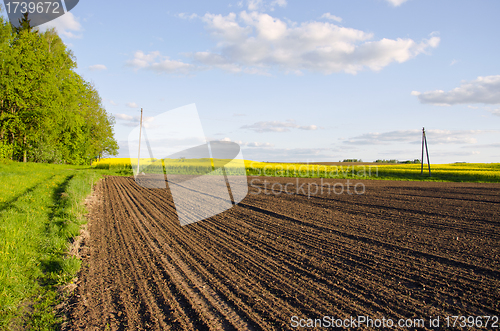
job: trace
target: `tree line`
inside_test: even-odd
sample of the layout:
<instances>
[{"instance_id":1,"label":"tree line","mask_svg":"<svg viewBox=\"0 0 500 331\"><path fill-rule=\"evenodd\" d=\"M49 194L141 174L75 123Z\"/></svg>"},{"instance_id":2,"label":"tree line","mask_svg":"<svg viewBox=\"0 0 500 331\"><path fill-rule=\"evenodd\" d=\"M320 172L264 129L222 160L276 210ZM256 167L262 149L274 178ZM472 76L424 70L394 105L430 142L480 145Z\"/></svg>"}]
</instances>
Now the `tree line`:
<instances>
[{"instance_id":1,"label":"tree line","mask_svg":"<svg viewBox=\"0 0 500 331\"><path fill-rule=\"evenodd\" d=\"M383 159L379 159L373 162L378 163L388 163L405 164L420 164L422 160L418 159L402 161L394 159L387 160Z\"/></svg>"},{"instance_id":2,"label":"tree line","mask_svg":"<svg viewBox=\"0 0 500 331\"><path fill-rule=\"evenodd\" d=\"M75 72L77 64L74 56L62 41L54 29L41 32L36 28L31 27L29 17L25 14L19 27L12 26L5 17L0 17L0 158L8 158L20 161L79 164L91 164L92 160L98 157L117 154L118 146L113 133L114 118L104 108L96 88Z\"/></svg>"}]
</instances>

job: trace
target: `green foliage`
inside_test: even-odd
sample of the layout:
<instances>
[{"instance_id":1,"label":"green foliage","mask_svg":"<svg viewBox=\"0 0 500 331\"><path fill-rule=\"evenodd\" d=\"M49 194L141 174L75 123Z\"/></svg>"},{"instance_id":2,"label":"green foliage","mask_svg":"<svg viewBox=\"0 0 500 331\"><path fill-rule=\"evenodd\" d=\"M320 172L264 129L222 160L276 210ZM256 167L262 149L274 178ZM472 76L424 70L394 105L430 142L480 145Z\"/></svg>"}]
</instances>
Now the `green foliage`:
<instances>
[{"instance_id":1,"label":"green foliage","mask_svg":"<svg viewBox=\"0 0 500 331\"><path fill-rule=\"evenodd\" d=\"M63 157L61 153L57 147L48 143L44 139L32 147L28 152L28 159L33 162L44 163L52 163L59 164L63 163Z\"/></svg>"},{"instance_id":2,"label":"green foliage","mask_svg":"<svg viewBox=\"0 0 500 331\"><path fill-rule=\"evenodd\" d=\"M35 28L30 28L28 16L24 15L19 28L13 27L0 16L0 157L9 157L15 160L26 160L36 162L87 164L99 156L116 155L118 147L113 135L114 118L108 114L103 107L98 93L93 85L85 81L74 71L76 63L73 55L53 29L42 33Z\"/></svg>"},{"instance_id":3,"label":"green foliage","mask_svg":"<svg viewBox=\"0 0 500 331\"><path fill-rule=\"evenodd\" d=\"M0 159L5 159L12 158L14 150L14 146L6 143L2 141L0 141Z\"/></svg>"},{"instance_id":4,"label":"green foliage","mask_svg":"<svg viewBox=\"0 0 500 331\"><path fill-rule=\"evenodd\" d=\"M395 159L386 160L384 159L379 159L374 162L376 163L399 163L399 161Z\"/></svg>"},{"instance_id":5,"label":"green foliage","mask_svg":"<svg viewBox=\"0 0 500 331\"><path fill-rule=\"evenodd\" d=\"M354 163L357 162L364 162L360 159L344 159L342 162Z\"/></svg>"},{"instance_id":6,"label":"green foliage","mask_svg":"<svg viewBox=\"0 0 500 331\"><path fill-rule=\"evenodd\" d=\"M33 29L30 24L30 20L31 21L28 17L29 16L29 12L27 11L28 12L24 13L22 18L20 19L19 20L20 26L18 27L12 26L12 27L16 34L18 34L22 31L25 30L29 32Z\"/></svg>"}]
</instances>

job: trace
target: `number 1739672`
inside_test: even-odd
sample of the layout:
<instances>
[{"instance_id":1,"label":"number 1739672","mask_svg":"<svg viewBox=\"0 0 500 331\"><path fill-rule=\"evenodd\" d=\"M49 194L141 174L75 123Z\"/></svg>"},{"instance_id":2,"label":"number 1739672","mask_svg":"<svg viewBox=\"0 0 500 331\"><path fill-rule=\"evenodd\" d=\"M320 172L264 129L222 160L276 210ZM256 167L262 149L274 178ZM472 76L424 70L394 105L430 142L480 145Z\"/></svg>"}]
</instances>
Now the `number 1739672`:
<instances>
[{"instance_id":1,"label":"number 1739672","mask_svg":"<svg viewBox=\"0 0 500 331\"><path fill-rule=\"evenodd\" d=\"M29 2L23 1L21 2L6 2L5 7L6 5L6 10L8 14L14 13L23 13L21 14L29 13L33 14L34 13L43 14L41 13L52 14L61 14L60 10L61 10L59 1L49 1L41 2L43 1L35 2Z\"/></svg>"}]
</instances>

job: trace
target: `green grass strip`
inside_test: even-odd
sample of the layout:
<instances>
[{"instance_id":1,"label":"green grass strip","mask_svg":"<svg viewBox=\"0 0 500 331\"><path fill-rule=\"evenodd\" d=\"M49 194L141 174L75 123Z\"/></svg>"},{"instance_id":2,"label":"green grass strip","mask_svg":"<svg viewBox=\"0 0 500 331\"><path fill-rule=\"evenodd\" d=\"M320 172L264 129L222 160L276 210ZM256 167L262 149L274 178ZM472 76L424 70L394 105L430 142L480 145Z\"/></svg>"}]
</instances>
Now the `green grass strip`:
<instances>
[{"instance_id":1,"label":"green grass strip","mask_svg":"<svg viewBox=\"0 0 500 331\"><path fill-rule=\"evenodd\" d=\"M96 171L80 167L59 165L11 163L3 161L0 164L0 319L0 330L19 329L53 330L59 328L61 320L53 308L63 299L57 292L57 287L70 283L80 267L80 261L67 255L70 241L79 234L79 230L84 221L85 207L82 202L91 192L91 187L102 174Z\"/></svg>"}]
</instances>

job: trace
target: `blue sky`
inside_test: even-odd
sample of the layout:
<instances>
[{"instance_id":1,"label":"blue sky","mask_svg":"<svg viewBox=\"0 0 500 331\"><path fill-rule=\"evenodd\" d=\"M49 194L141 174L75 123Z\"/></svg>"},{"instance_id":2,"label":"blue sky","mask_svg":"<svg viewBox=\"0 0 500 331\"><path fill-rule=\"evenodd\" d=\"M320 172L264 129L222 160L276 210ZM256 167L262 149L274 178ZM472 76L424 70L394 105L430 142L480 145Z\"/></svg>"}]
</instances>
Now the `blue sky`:
<instances>
[{"instance_id":1,"label":"blue sky","mask_svg":"<svg viewBox=\"0 0 500 331\"><path fill-rule=\"evenodd\" d=\"M141 106L147 119L166 111L195 102L208 140L229 140L239 143L246 159L265 161L338 161L346 158L406 160L420 158L421 128L426 127L431 163L472 162L500 162L500 66L499 61L500 1L420 0L291 1L286 0L214 1L141 1L110 2L83 0L69 13L43 26L54 26L77 58L79 74L96 85L106 109L116 117L115 133L120 146L120 157L128 157L127 136L137 123Z\"/></svg>"}]
</instances>

